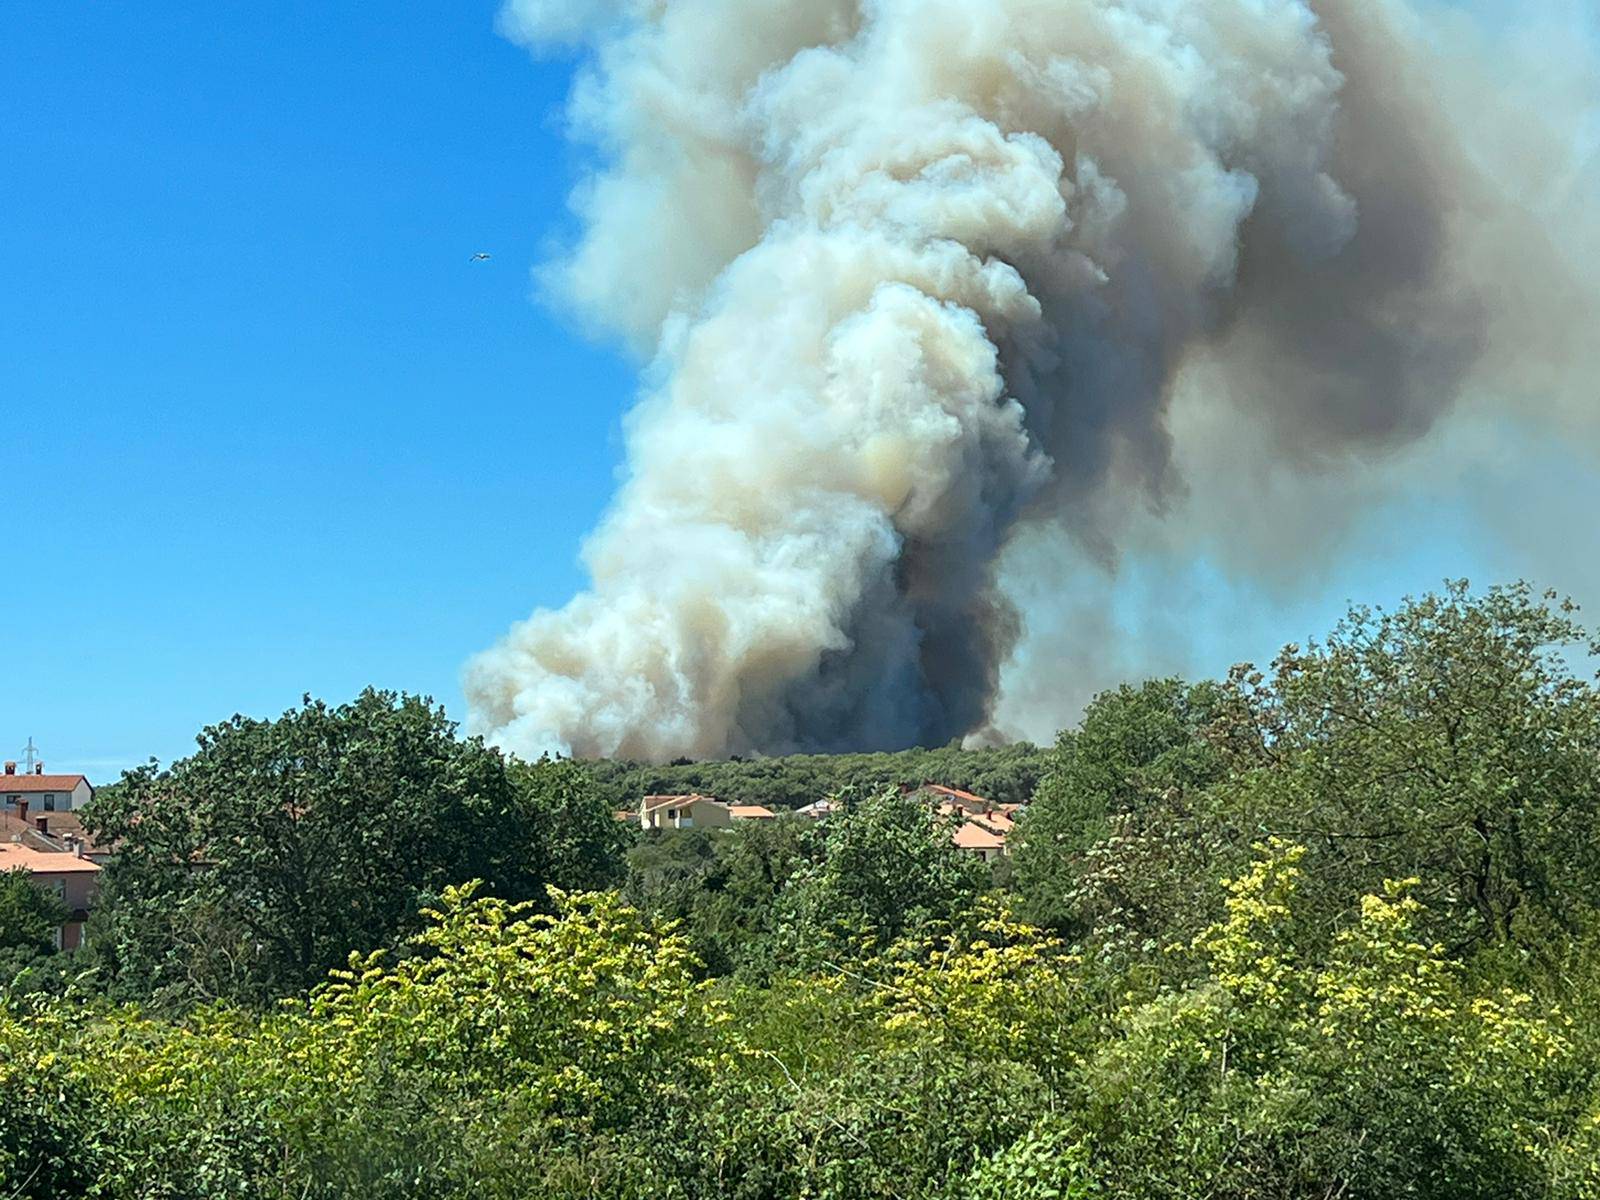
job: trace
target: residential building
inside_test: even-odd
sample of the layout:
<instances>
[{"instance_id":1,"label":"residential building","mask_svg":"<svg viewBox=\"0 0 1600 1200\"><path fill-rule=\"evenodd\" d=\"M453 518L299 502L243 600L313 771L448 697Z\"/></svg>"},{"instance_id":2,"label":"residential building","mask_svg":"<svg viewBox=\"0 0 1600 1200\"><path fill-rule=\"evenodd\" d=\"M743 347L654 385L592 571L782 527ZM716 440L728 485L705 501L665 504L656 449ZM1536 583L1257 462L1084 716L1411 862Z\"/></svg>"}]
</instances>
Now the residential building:
<instances>
[{"instance_id":1,"label":"residential building","mask_svg":"<svg viewBox=\"0 0 1600 1200\"><path fill-rule=\"evenodd\" d=\"M796 815L809 819L820 820L842 809L843 805L839 802L827 799L823 799L811 803L796 810Z\"/></svg>"},{"instance_id":2,"label":"residential building","mask_svg":"<svg viewBox=\"0 0 1600 1200\"><path fill-rule=\"evenodd\" d=\"M700 794L647 796L643 798L639 812L628 817L638 820L644 829L691 828L725 828L737 822L753 820L775 820L777 814L763 805L730 805Z\"/></svg>"},{"instance_id":3,"label":"residential building","mask_svg":"<svg viewBox=\"0 0 1600 1200\"><path fill-rule=\"evenodd\" d=\"M937 807L938 811L953 822L952 840L957 847L989 862L1010 854L1008 839L1023 806L1016 804L1000 804L966 791L934 784L907 789L908 794L920 796Z\"/></svg>"},{"instance_id":4,"label":"residential building","mask_svg":"<svg viewBox=\"0 0 1600 1200\"><path fill-rule=\"evenodd\" d=\"M67 849L65 843L50 829L48 817L29 817L24 800L11 810L0 810L0 841L20 844L48 852L59 852Z\"/></svg>"},{"instance_id":5,"label":"residential building","mask_svg":"<svg viewBox=\"0 0 1600 1200\"><path fill-rule=\"evenodd\" d=\"M925 784L904 789L905 794L922 798L950 821L952 843L988 863L1010 854L1008 839L1023 805L996 803L973 793L937 784ZM796 809L797 815L813 819L822 819L842 809L842 802L824 799Z\"/></svg>"},{"instance_id":6,"label":"residential building","mask_svg":"<svg viewBox=\"0 0 1600 1200\"><path fill-rule=\"evenodd\" d=\"M952 830L952 842L959 849L965 851L986 862L992 862L1009 854L1005 835L973 819L961 823Z\"/></svg>"},{"instance_id":7,"label":"residential building","mask_svg":"<svg viewBox=\"0 0 1600 1200\"><path fill-rule=\"evenodd\" d=\"M103 866L113 856L113 846L101 842L83 826L80 816L75 812L58 812L51 814L37 814L30 818L36 830L90 861Z\"/></svg>"},{"instance_id":8,"label":"residential building","mask_svg":"<svg viewBox=\"0 0 1600 1200\"><path fill-rule=\"evenodd\" d=\"M24 870L35 885L55 893L68 909L68 919L56 933L56 946L66 950L75 950L82 944L84 927L93 904L100 866L72 851L40 849L17 841L0 842L0 871Z\"/></svg>"},{"instance_id":9,"label":"residential building","mask_svg":"<svg viewBox=\"0 0 1600 1200\"><path fill-rule=\"evenodd\" d=\"M687 795L659 795L643 797L639 813L640 825L646 829L717 828L731 826L734 817L728 807L711 797L691 794Z\"/></svg>"},{"instance_id":10,"label":"residential building","mask_svg":"<svg viewBox=\"0 0 1600 1200\"><path fill-rule=\"evenodd\" d=\"M7 761L0 777L0 805L9 810L15 809L18 802L26 799L33 811L46 813L73 811L86 805L93 798L94 790L84 775L46 775L42 764L38 764L31 773L18 773L16 763Z\"/></svg>"}]
</instances>

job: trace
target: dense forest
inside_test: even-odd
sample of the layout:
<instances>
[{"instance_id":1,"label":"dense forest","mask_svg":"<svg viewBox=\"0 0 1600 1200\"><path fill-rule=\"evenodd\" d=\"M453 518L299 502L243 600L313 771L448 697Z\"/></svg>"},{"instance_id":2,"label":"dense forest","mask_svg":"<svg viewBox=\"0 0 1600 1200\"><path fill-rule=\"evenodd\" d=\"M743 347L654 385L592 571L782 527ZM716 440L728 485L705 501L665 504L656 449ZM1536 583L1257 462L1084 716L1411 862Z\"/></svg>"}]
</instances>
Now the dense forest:
<instances>
[{"instance_id":1,"label":"dense forest","mask_svg":"<svg viewBox=\"0 0 1600 1200\"><path fill-rule=\"evenodd\" d=\"M891 787L936 783L971 791L999 803L1028 803L1049 760L1046 752L1026 742L991 748L966 749L956 746L885 753L795 755L714 762L682 761L666 766L610 761L583 763L606 797L619 809L634 807L642 795L698 793L740 804L754 804L791 810L848 790L864 793Z\"/></svg>"},{"instance_id":2,"label":"dense forest","mask_svg":"<svg viewBox=\"0 0 1600 1200\"><path fill-rule=\"evenodd\" d=\"M94 801L85 825L115 849L84 950L51 952L52 898L13 876L0 885L0 1198L682 1197L956 1200L1212 1197L1216 1200L1585 1200L1600 1192L1600 700L1587 666L1596 649L1571 606L1518 585L1479 593L1455 583L1392 611L1357 609L1323 639L1213 681L1142 680L1103 694L1053 746L674 766L506 761L418 698L372 691L340 707L311 700L271 722L238 717L205 730L189 759L133 772ZM788 808L833 791L847 801L822 822L792 816L720 829L645 833L613 815L643 792L687 789ZM957 850L939 812L895 785L931 779L1028 802L1005 859L988 864Z\"/></svg>"}]
</instances>

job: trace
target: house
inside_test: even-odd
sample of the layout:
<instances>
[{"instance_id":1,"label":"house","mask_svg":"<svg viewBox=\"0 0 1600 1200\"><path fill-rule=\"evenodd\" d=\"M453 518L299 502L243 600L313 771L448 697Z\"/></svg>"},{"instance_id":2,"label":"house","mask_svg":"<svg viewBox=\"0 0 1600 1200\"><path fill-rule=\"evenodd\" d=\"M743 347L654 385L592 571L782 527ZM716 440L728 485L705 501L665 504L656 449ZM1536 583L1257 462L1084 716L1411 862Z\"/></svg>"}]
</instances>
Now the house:
<instances>
[{"instance_id":1,"label":"house","mask_svg":"<svg viewBox=\"0 0 1600 1200\"><path fill-rule=\"evenodd\" d=\"M35 830L60 845L99 865L103 865L113 856L113 846L102 842L85 828L78 814L74 812L58 812L53 814L39 814L30 818Z\"/></svg>"},{"instance_id":2,"label":"house","mask_svg":"<svg viewBox=\"0 0 1600 1200\"><path fill-rule=\"evenodd\" d=\"M48 825L48 818L41 817L31 819L26 815L25 802L19 804L16 810L0 810L0 841L20 844L48 852L60 852L67 848L62 840L54 836Z\"/></svg>"},{"instance_id":3,"label":"house","mask_svg":"<svg viewBox=\"0 0 1600 1200\"><path fill-rule=\"evenodd\" d=\"M1008 839L1023 806L1018 804L1000 804L962 790L934 784L924 784L919 787L907 788L907 794L919 796L937 807L938 811L953 822L952 841L959 848L989 863L1010 854Z\"/></svg>"},{"instance_id":4,"label":"house","mask_svg":"<svg viewBox=\"0 0 1600 1200\"><path fill-rule=\"evenodd\" d=\"M729 805L699 794L684 795L660 795L644 797L637 817L644 829L725 828L736 822L755 820L775 820L777 814L761 805Z\"/></svg>"},{"instance_id":5,"label":"house","mask_svg":"<svg viewBox=\"0 0 1600 1200\"><path fill-rule=\"evenodd\" d=\"M35 885L54 892L68 908L68 919L56 933L56 944L59 949L76 950L82 943L84 925L93 906L100 866L72 851L40 849L17 841L0 842L0 871L25 870Z\"/></svg>"},{"instance_id":6,"label":"house","mask_svg":"<svg viewBox=\"0 0 1600 1200\"><path fill-rule=\"evenodd\" d=\"M94 790L84 775L46 775L42 764L36 765L31 773L18 774L16 762L7 761L0 779L0 806L8 810L15 809L18 802L26 799L35 812L65 812L81 808L93 798Z\"/></svg>"},{"instance_id":7,"label":"house","mask_svg":"<svg viewBox=\"0 0 1600 1200\"><path fill-rule=\"evenodd\" d=\"M809 819L821 820L844 807L840 802L827 799L823 799L811 803L796 810L796 815Z\"/></svg>"},{"instance_id":8,"label":"house","mask_svg":"<svg viewBox=\"0 0 1600 1200\"><path fill-rule=\"evenodd\" d=\"M1004 835L972 819L957 825L952 832L952 842L959 849L974 855L984 862L992 862L1009 854Z\"/></svg>"},{"instance_id":9,"label":"house","mask_svg":"<svg viewBox=\"0 0 1600 1200\"><path fill-rule=\"evenodd\" d=\"M25 794L0 809L0 841L19 844L47 852L71 852L102 866L111 856L111 847L100 842L84 828L79 813L64 811L38 813L31 811L29 795Z\"/></svg>"},{"instance_id":10,"label":"house","mask_svg":"<svg viewBox=\"0 0 1600 1200\"><path fill-rule=\"evenodd\" d=\"M731 826L734 817L728 807L712 798L695 794L684 795L659 795L643 797L639 812L641 828L654 829L716 828Z\"/></svg>"},{"instance_id":11,"label":"house","mask_svg":"<svg viewBox=\"0 0 1600 1200\"><path fill-rule=\"evenodd\" d=\"M1008 837L1023 806L1018 804L996 803L973 793L937 784L904 787L904 793L924 800L950 822L952 843L958 848L988 863L1009 855ZM797 815L820 820L844 808L841 801L825 799L811 803L796 810Z\"/></svg>"},{"instance_id":12,"label":"house","mask_svg":"<svg viewBox=\"0 0 1600 1200\"><path fill-rule=\"evenodd\" d=\"M952 811L960 811L975 815L990 813L1002 808L1013 809L1020 807L1016 805L998 805L994 802L970 792L937 784L925 784L906 789L909 793L922 795Z\"/></svg>"}]
</instances>

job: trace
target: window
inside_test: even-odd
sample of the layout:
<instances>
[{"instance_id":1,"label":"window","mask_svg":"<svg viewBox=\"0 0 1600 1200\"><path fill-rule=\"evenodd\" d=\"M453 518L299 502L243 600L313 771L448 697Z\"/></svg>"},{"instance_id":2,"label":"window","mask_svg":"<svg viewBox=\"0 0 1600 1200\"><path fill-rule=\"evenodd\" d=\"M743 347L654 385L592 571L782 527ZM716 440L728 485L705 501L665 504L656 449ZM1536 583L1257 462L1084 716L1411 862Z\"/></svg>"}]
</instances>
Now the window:
<instances>
[{"instance_id":1,"label":"window","mask_svg":"<svg viewBox=\"0 0 1600 1200\"><path fill-rule=\"evenodd\" d=\"M45 794L43 797L43 802L42 806L44 811L55 811L56 801L54 794Z\"/></svg>"},{"instance_id":2,"label":"window","mask_svg":"<svg viewBox=\"0 0 1600 1200\"><path fill-rule=\"evenodd\" d=\"M666 815L669 820L675 819L677 815L677 809L668 809Z\"/></svg>"}]
</instances>

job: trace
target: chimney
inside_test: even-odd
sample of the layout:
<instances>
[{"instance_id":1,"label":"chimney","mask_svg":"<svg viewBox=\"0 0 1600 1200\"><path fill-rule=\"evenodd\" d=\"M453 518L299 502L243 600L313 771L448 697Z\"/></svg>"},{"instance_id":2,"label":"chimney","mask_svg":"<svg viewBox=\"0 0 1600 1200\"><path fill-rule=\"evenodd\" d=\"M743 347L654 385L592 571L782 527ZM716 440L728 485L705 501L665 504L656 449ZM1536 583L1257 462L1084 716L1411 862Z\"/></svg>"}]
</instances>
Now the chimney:
<instances>
[{"instance_id":1,"label":"chimney","mask_svg":"<svg viewBox=\"0 0 1600 1200\"><path fill-rule=\"evenodd\" d=\"M17 765L15 761L6 761L4 764L4 772L6 776L15 775Z\"/></svg>"},{"instance_id":2,"label":"chimney","mask_svg":"<svg viewBox=\"0 0 1600 1200\"><path fill-rule=\"evenodd\" d=\"M23 796L17 800L17 811L18 819L24 823L26 823L28 815L29 801L27 797Z\"/></svg>"},{"instance_id":3,"label":"chimney","mask_svg":"<svg viewBox=\"0 0 1600 1200\"><path fill-rule=\"evenodd\" d=\"M48 817L43 815L35 817L35 826L38 832L42 835L48 835Z\"/></svg>"},{"instance_id":4,"label":"chimney","mask_svg":"<svg viewBox=\"0 0 1600 1200\"><path fill-rule=\"evenodd\" d=\"M41 762L35 764L34 773L37 776L42 776L44 773L44 764Z\"/></svg>"}]
</instances>

